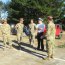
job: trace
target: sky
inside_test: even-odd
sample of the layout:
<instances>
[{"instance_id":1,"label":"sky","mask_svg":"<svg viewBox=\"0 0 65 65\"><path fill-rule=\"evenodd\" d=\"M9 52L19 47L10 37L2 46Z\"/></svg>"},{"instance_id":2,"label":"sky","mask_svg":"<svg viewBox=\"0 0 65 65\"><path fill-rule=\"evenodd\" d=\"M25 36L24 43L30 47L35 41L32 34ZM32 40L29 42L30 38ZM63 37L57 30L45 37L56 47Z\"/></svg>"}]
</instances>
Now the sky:
<instances>
[{"instance_id":1,"label":"sky","mask_svg":"<svg viewBox=\"0 0 65 65\"><path fill-rule=\"evenodd\" d=\"M6 3L12 0L0 0L1 1L4 3Z\"/></svg>"},{"instance_id":2,"label":"sky","mask_svg":"<svg viewBox=\"0 0 65 65\"><path fill-rule=\"evenodd\" d=\"M2 19L6 19L8 15L7 11L3 12L5 13L1 12L1 17ZM12 0L0 0L1 1L4 3L10 2Z\"/></svg>"},{"instance_id":3,"label":"sky","mask_svg":"<svg viewBox=\"0 0 65 65\"><path fill-rule=\"evenodd\" d=\"M3 13L1 11L1 19L6 19L8 15L7 11Z\"/></svg>"}]
</instances>

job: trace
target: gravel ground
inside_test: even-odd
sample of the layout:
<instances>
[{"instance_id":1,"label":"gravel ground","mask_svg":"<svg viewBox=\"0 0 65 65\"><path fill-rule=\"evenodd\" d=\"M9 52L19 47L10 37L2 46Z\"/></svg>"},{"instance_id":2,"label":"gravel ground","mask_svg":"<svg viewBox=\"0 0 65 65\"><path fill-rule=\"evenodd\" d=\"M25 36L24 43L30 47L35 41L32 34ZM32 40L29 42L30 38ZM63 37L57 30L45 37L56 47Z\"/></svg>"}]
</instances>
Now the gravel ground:
<instances>
[{"instance_id":1,"label":"gravel ground","mask_svg":"<svg viewBox=\"0 0 65 65\"><path fill-rule=\"evenodd\" d=\"M57 47L55 51L56 52L55 55L54 59L49 60L45 60L43 59L47 57L47 53L44 51L39 51L34 49L30 46L27 38L25 40L23 37L23 42L26 42L21 45L21 50L18 49L18 45L16 43L16 41L15 42L14 40L16 40L16 37L17 36L12 36L12 38L13 40L14 38L13 42L12 41L13 45L13 48L12 49L6 48L6 49L4 52L2 48L0 48L0 65L65 65L65 48L59 48ZM65 35L64 33L62 39L59 40L59 39L56 40L56 44L59 45L64 44L65 43L65 39L64 35ZM1 45L3 45L2 41L0 42L0 47L3 47ZM0 40L2 40L2 36L1 38L0 36Z\"/></svg>"}]
</instances>

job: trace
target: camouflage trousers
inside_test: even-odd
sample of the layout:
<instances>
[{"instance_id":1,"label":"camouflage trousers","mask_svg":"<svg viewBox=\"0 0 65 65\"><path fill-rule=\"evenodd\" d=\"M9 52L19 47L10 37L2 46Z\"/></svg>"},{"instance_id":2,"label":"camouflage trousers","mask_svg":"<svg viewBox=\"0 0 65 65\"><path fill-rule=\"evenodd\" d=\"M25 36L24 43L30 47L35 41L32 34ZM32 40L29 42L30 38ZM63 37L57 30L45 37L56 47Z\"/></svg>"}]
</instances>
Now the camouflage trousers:
<instances>
[{"instance_id":1,"label":"camouflage trousers","mask_svg":"<svg viewBox=\"0 0 65 65\"><path fill-rule=\"evenodd\" d=\"M47 42L47 49L48 57L50 58L54 56L55 48L55 41L54 40L50 40L48 41Z\"/></svg>"},{"instance_id":2,"label":"camouflage trousers","mask_svg":"<svg viewBox=\"0 0 65 65\"><path fill-rule=\"evenodd\" d=\"M17 33L17 39L18 43L21 43L22 37L22 33Z\"/></svg>"},{"instance_id":3,"label":"camouflage trousers","mask_svg":"<svg viewBox=\"0 0 65 65\"><path fill-rule=\"evenodd\" d=\"M35 34L30 34L29 37L29 41L31 45L35 46Z\"/></svg>"},{"instance_id":4,"label":"camouflage trousers","mask_svg":"<svg viewBox=\"0 0 65 65\"><path fill-rule=\"evenodd\" d=\"M3 41L5 48L7 45L7 41L9 44L9 46L12 46L11 35L7 34L3 34Z\"/></svg>"}]
</instances>

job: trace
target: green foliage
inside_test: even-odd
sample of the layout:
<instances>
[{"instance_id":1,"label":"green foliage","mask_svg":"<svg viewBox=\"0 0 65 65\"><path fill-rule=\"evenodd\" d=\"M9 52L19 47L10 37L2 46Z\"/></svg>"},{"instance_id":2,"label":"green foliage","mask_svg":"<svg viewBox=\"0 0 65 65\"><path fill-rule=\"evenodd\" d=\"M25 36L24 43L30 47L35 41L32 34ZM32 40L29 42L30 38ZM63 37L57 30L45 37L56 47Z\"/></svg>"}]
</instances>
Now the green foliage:
<instances>
[{"instance_id":1,"label":"green foliage","mask_svg":"<svg viewBox=\"0 0 65 65\"><path fill-rule=\"evenodd\" d=\"M0 3L0 19L1 17L1 12L3 8L3 4L1 0Z\"/></svg>"},{"instance_id":2,"label":"green foliage","mask_svg":"<svg viewBox=\"0 0 65 65\"><path fill-rule=\"evenodd\" d=\"M65 1L61 0L60 1L58 0L11 0L11 2L9 6L9 11L8 9L9 13L8 19L11 21L16 21L14 22L19 21L17 20L21 17L25 18L25 21L28 21L26 23L32 18L37 19L39 17L44 17L46 20L45 16L46 17L49 15L51 15L55 18L59 17L62 12L61 8L64 6L63 3Z\"/></svg>"},{"instance_id":3,"label":"green foliage","mask_svg":"<svg viewBox=\"0 0 65 65\"><path fill-rule=\"evenodd\" d=\"M3 8L3 4L1 0L0 3L0 9Z\"/></svg>"},{"instance_id":4,"label":"green foliage","mask_svg":"<svg viewBox=\"0 0 65 65\"><path fill-rule=\"evenodd\" d=\"M58 48L65 48L65 44L61 45L59 45Z\"/></svg>"}]
</instances>

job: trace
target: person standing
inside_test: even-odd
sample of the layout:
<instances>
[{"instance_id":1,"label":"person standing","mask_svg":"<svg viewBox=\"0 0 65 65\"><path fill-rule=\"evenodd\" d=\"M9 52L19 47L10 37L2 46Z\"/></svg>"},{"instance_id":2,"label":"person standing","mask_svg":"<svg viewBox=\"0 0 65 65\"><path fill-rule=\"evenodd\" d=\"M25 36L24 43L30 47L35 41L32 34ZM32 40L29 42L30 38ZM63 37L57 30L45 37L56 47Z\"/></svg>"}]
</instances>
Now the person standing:
<instances>
[{"instance_id":1,"label":"person standing","mask_svg":"<svg viewBox=\"0 0 65 65\"><path fill-rule=\"evenodd\" d=\"M35 24L33 19L31 19L31 21L29 25L30 31L29 40L31 45L34 46L35 40L35 36L36 28L36 24Z\"/></svg>"},{"instance_id":2,"label":"person standing","mask_svg":"<svg viewBox=\"0 0 65 65\"><path fill-rule=\"evenodd\" d=\"M17 23L15 27L17 31L17 39L19 47L20 47L21 40L23 35L23 26L24 28L23 20L24 22L23 18L20 18L19 23Z\"/></svg>"},{"instance_id":3,"label":"person standing","mask_svg":"<svg viewBox=\"0 0 65 65\"><path fill-rule=\"evenodd\" d=\"M45 25L42 21L44 20L40 18L39 18L37 26L37 37L38 45L37 49L43 51L44 50L43 37L42 38L44 30L45 26Z\"/></svg>"},{"instance_id":4,"label":"person standing","mask_svg":"<svg viewBox=\"0 0 65 65\"><path fill-rule=\"evenodd\" d=\"M7 22L7 20L3 20L3 25L2 23L1 29L3 37L4 48L8 47L7 46L7 41L9 44L9 48L13 47L12 46L11 35L11 30L10 26Z\"/></svg>"},{"instance_id":5,"label":"person standing","mask_svg":"<svg viewBox=\"0 0 65 65\"><path fill-rule=\"evenodd\" d=\"M53 22L53 17L52 16L48 16L48 29L47 34L47 38L48 50L48 59L53 58L54 54L54 50L55 42L55 24Z\"/></svg>"}]
</instances>

